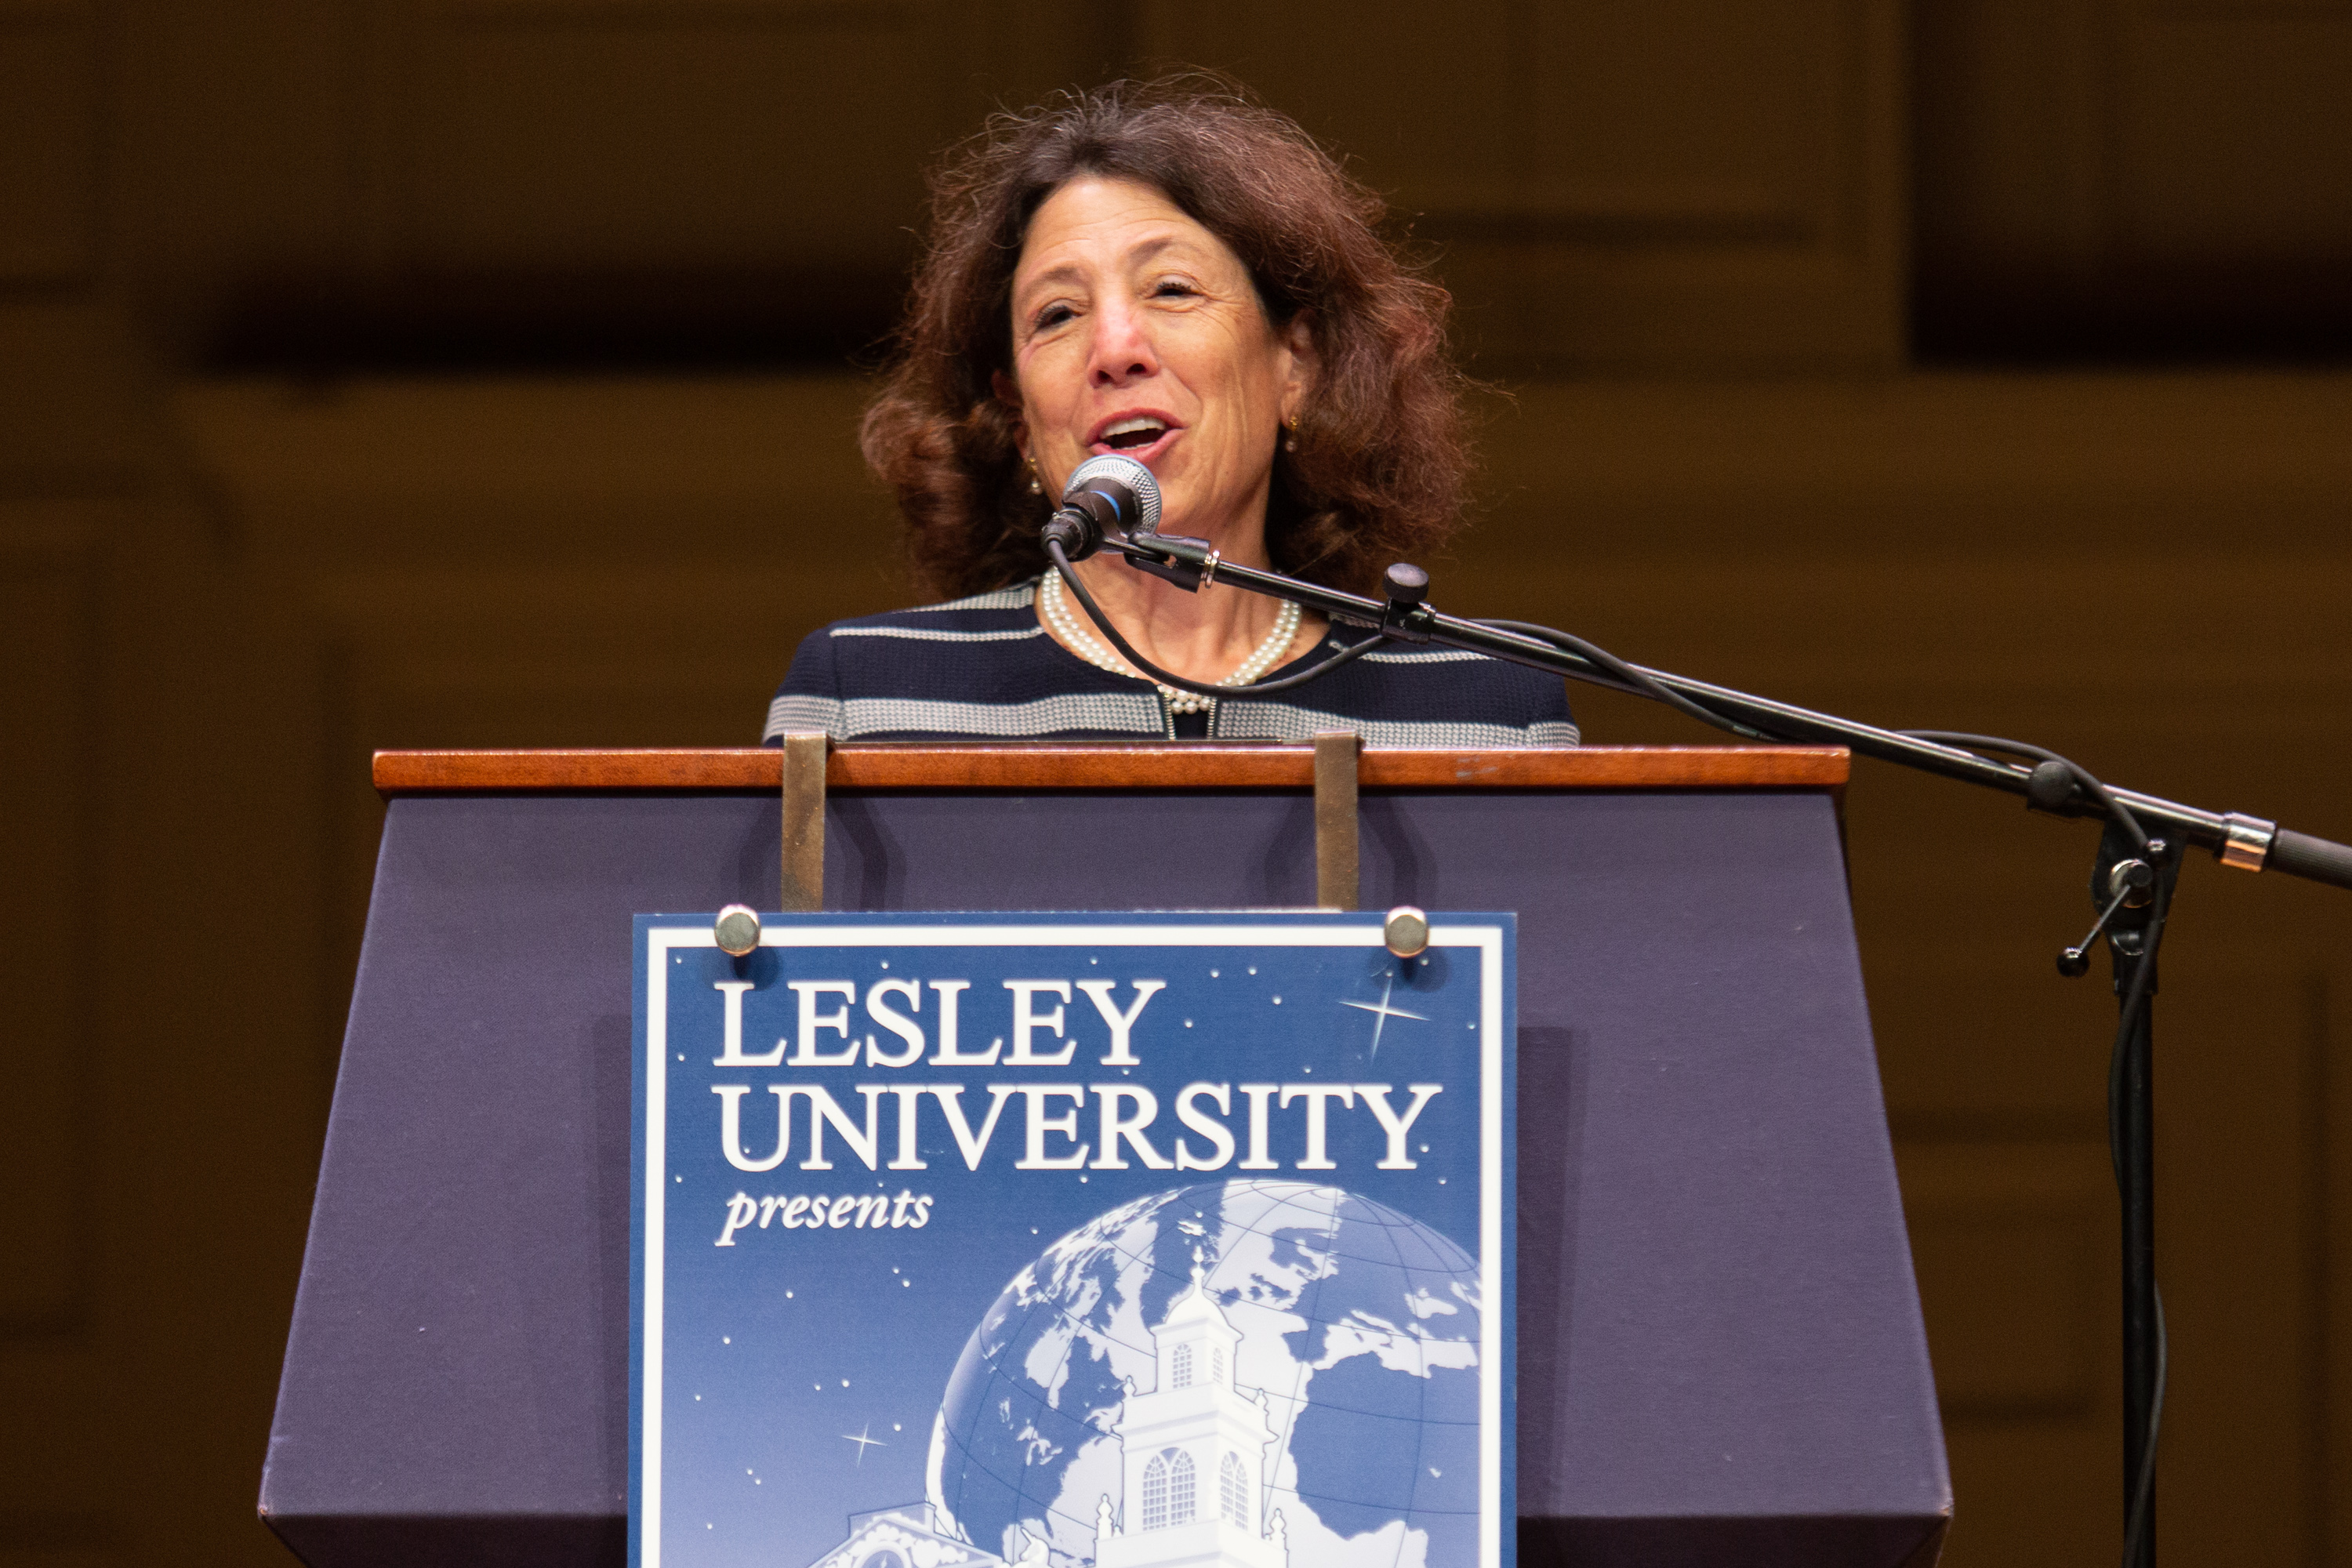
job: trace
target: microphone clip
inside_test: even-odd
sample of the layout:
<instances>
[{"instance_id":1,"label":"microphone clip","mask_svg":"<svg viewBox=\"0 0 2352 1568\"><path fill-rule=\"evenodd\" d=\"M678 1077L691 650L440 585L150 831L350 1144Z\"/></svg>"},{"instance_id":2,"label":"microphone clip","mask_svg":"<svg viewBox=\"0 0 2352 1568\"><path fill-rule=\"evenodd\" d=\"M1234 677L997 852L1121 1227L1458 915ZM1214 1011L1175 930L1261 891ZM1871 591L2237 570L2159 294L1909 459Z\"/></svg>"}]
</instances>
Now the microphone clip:
<instances>
[{"instance_id":1,"label":"microphone clip","mask_svg":"<svg viewBox=\"0 0 2352 1568\"><path fill-rule=\"evenodd\" d=\"M1222 556L1205 540L1141 531L1129 533L1119 547L1131 567L1168 581L1190 593L1212 583Z\"/></svg>"},{"instance_id":2,"label":"microphone clip","mask_svg":"<svg viewBox=\"0 0 2352 1568\"><path fill-rule=\"evenodd\" d=\"M1384 638L1415 644L1427 644L1433 640L1431 628L1436 617L1425 603L1430 579L1425 570L1408 563L1394 563L1386 569L1382 585L1386 607L1379 626Z\"/></svg>"}]
</instances>

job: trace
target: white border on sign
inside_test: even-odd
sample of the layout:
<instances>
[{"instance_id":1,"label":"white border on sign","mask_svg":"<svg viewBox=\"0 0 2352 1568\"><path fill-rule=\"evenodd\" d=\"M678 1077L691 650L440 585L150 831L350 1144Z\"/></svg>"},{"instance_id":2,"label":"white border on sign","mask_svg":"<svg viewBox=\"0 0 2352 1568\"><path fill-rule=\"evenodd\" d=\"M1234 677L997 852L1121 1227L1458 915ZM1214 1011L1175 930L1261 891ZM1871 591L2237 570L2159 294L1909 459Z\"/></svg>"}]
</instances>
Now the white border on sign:
<instances>
[{"instance_id":1,"label":"white border on sign","mask_svg":"<svg viewBox=\"0 0 2352 1568\"><path fill-rule=\"evenodd\" d=\"M1480 1229L1481 1336L1480 1562L1486 1568L1500 1568L1502 1541L1502 1226L1505 1100L1502 1082L1502 931L1494 925L1450 924L1431 927L1429 947L1475 950L1480 953L1481 1183ZM645 1273L639 1539L641 1568L661 1568L663 1302L667 1194L667 954L678 949L716 947L711 926L649 927L646 1024ZM1377 947L1383 942L1381 926L1081 925L1026 924L793 926L762 928L761 946L1159 946Z\"/></svg>"}]
</instances>

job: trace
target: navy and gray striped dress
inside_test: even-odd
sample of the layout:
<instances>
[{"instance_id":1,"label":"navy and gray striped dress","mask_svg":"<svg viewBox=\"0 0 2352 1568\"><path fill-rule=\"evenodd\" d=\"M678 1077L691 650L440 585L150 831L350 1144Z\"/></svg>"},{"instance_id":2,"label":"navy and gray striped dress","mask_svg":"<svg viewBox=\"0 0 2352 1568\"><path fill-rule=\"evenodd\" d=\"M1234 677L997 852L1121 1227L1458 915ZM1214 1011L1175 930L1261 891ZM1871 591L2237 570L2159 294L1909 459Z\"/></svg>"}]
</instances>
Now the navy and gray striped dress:
<instances>
[{"instance_id":1,"label":"navy and gray striped dress","mask_svg":"<svg viewBox=\"0 0 2352 1568\"><path fill-rule=\"evenodd\" d=\"M1576 744L1563 679L1461 650L1399 646L1367 655L1279 698L1220 700L1206 713L1173 714L1152 682L1098 668L1064 649L1039 625L1034 580L950 603L835 623L804 638L770 709L763 738L772 744L786 732L822 731L839 740L1129 740L1188 736L1304 742L1319 731L1348 730L1382 747L1465 748ZM1265 679L1294 673L1332 650L1328 641ZM1334 638L1369 635L1345 627Z\"/></svg>"}]
</instances>

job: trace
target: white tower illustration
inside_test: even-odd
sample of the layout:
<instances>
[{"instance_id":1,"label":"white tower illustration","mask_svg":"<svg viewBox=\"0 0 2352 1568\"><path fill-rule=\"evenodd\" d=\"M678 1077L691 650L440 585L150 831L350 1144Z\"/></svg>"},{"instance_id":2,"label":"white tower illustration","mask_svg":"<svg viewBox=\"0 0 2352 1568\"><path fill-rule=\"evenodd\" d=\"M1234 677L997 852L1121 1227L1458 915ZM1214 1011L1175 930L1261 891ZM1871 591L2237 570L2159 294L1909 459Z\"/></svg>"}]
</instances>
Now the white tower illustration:
<instances>
[{"instance_id":1,"label":"white tower illustration","mask_svg":"<svg viewBox=\"0 0 2352 1568\"><path fill-rule=\"evenodd\" d=\"M1262 1395L1245 1396L1234 1384L1239 1333L1208 1296L1197 1253L1191 1289L1172 1302L1162 1322L1154 1328L1157 1380L1150 1393L1129 1393L1115 1431L1122 1445L1123 1508L1106 1496L1098 1503L1096 1568L1288 1568L1286 1532L1278 1510L1261 1518L1274 1429Z\"/></svg>"}]
</instances>

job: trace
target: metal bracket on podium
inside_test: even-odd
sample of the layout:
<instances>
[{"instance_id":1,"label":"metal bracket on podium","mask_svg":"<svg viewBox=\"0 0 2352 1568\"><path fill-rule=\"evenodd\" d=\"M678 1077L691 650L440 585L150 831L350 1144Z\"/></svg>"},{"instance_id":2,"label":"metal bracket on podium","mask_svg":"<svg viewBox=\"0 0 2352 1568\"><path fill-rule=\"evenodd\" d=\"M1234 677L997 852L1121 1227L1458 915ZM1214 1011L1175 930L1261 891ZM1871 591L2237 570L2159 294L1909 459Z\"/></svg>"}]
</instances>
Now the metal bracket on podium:
<instances>
[{"instance_id":1,"label":"metal bracket on podium","mask_svg":"<svg viewBox=\"0 0 2352 1568\"><path fill-rule=\"evenodd\" d=\"M1318 907L1328 910L1356 910L1360 906L1359 843L1359 784L1360 736L1349 731L1318 731L1314 737L1314 813Z\"/></svg>"},{"instance_id":2,"label":"metal bracket on podium","mask_svg":"<svg viewBox=\"0 0 2352 1568\"><path fill-rule=\"evenodd\" d=\"M782 741L782 826L780 910L786 912L816 912L824 907L824 826L827 764L831 740L824 732L804 732L785 734Z\"/></svg>"}]
</instances>

